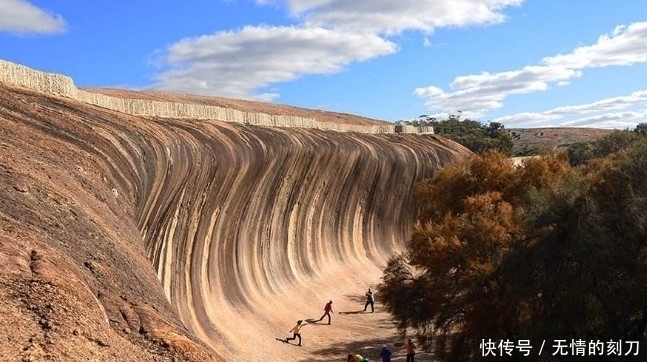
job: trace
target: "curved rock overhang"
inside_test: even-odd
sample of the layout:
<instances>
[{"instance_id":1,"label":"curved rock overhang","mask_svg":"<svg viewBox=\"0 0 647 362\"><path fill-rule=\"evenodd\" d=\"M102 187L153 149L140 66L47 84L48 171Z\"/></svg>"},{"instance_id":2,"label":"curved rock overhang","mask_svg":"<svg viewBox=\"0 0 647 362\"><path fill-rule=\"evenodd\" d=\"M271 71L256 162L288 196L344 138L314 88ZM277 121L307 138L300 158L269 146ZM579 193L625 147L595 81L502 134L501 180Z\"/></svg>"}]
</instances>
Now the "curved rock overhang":
<instances>
[{"instance_id":1,"label":"curved rock overhang","mask_svg":"<svg viewBox=\"0 0 647 362\"><path fill-rule=\"evenodd\" d=\"M445 164L470 153L465 148L436 135L346 133L302 128L273 128L204 120L137 117L0 83L0 226L3 232L0 241L0 291L10 313L0 314L4 323L25 324L15 338L38 335L44 346L58 337L61 342L39 350L44 353L84 356L96 348L100 357L128 355L131 360L145 360L159 351L147 344L154 340L173 353L196 360L232 360L246 356L247 348L236 341L254 336L264 341L279 330L281 335L293 318L276 318L276 308L291 308L293 316L305 313L326 296L376 282L387 259L402 248L409 235L415 214L412 192L415 182L433 175ZM6 353L28 353L19 342L17 348L5 344ZM33 290L33 282L53 286L54 290ZM60 328L43 329L42 318ZM67 350L63 341L82 338ZM50 300L61 300L56 309L46 307Z\"/></svg>"}]
</instances>

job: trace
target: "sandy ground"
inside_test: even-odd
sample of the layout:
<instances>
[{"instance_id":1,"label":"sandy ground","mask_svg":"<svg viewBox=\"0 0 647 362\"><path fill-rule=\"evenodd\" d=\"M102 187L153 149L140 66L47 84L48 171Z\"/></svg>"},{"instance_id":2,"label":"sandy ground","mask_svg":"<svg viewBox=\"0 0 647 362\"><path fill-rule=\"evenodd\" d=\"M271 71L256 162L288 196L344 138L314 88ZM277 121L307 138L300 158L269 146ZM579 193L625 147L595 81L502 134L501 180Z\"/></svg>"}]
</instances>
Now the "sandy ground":
<instances>
[{"instance_id":1,"label":"sandy ground","mask_svg":"<svg viewBox=\"0 0 647 362\"><path fill-rule=\"evenodd\" d=\"M316 278L302 287L286 292L284 296L268 300L264 306L242 318L249 321L244 327L247 336L233 342L244 349L241 355L233 358L237 361L345 361L348 353L359 353L375 361L380 360L379 353L381 346L385 344L390 347L394 355L393 361L404 361L405 357L401 347L404 340L399 337L390 316L379 302L379 295L376 295L375 313L362 311L365 305L364 293L370 286L373 291L381 273L378 268L367 268L360 270L351 268L350 270L339 270L323 278ZM301 329L303 341L301 347L296 346L296 340L287 344L277 340L292 335L288 332L295 324L297 319L304 320L306 324ZM323 308L328 299L333 300L333 312L331 325L327 325L327 318L320 322L317 321L323 314ZM420 351L415 360L422 362L433 361L431 354ZM230 329L237 329L233 324Z\"/></svg>"}]
</instances>

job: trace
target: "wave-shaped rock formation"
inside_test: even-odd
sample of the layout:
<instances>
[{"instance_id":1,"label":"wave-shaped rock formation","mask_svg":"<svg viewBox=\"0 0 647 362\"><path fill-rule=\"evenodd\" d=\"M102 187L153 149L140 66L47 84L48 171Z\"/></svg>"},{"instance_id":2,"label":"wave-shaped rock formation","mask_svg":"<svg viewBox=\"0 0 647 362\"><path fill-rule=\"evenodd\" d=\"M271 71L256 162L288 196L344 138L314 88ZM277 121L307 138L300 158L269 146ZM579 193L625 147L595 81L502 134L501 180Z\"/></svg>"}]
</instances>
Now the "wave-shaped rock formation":
<instances>
[{"instance_id":1,"label":"wave-shaped rock formation","mask_svg":"<svg viewBox=\"0 0 647 362\"><path fill-rule=\"evenodd\" d=\"M408 237L413 220L412 186L420 179L431 176L444 164L469 153L463 147L433 134L381 134L329 131L313 128L281 128L190 118L137 116L0 81L0 360L107 361L276 361L335 360L364 345L380 344L395 333L386 313L360 314L362 290L379 282L380 269ZM326 300L334 299L337 313L331 326L314 323L303 328L304 348L295 348L274 339L284 337L296 319L317 319Z\"/></svg>"}]
</instances>

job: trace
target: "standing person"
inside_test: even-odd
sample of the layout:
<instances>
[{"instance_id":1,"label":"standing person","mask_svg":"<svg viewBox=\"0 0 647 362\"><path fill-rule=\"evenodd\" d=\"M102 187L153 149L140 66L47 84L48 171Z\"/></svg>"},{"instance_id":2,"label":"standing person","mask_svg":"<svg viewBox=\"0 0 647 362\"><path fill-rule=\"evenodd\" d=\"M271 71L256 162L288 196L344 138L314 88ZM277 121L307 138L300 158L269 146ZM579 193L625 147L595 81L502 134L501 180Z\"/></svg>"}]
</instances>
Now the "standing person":
<instances>
[{"instance_id":1,"label":"standing person","mask_svg":"<svg viewBox=\"0 0 647 362\"><path fill-rule=\"evenodd\" d=\"M298 346L301 346L301 337L300 330L303 326L304 325L302 320L298 320L297 323L289 332L293 333L293 337L286 337L285 341L288 342L291 340L295 340L297 337L299 341Z\"/></svg>"},{"instance_id":2,"label":"standing person","mask_svg":"<svg viewBox=\"0 0 647 362\"><path fill-rule=\"evenodd\" d=\"M363 312L364 311L366 311L368 306L370 305L371 309L371 313L375 312L374 311L374 297L373 293L370 288L369 288L367 292L365 293L366 299L366 301Z\"/></svg>"},{"instance_id":3,"label":"standing person","mask_svg":"<svg viewBox=\"0 0 647 362\"><path fill-rule=\"evenodd\" d=\"M391 362L391 359L392 353L386 345L383 345L380 352L380 357L382 358L382 362Z\"/></svg>"},{"instance_id":4,"label":"standing person","mask_svg":"<svg viewBox=\"0 0 647 362\"><path fill-rule=\"evenodd\" d=\"M403 348L405 349L406 353L406 362L414 362L415 351L416 347L411 338L409 338L407 343L404 344Z\"/></svg>"},{"instance_id":5,"label":"standing person","mask_svg":"<svg viewBox=\"0 0 647 362\"><path fill-rule=\"evenodd\" d=\"M325 316L329 317L328 318L328 325L332 324L331 323L331 317L330 313L334 313L334 311L332 309L332 305L333 303L331 299L325 306L324 309L324 313L320 319L317 321L322 321Z\"/></svg>"}]
</instances>

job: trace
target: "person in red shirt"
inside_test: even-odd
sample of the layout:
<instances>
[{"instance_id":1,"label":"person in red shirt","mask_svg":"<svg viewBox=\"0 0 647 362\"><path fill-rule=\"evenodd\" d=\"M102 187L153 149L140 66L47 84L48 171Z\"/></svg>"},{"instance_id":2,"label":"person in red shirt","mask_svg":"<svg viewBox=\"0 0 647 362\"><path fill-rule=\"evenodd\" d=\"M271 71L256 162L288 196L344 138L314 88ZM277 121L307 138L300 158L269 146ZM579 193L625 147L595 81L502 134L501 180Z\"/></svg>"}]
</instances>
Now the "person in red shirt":
<instances>
[{"instance_id":1,"label":"person in red shirt","mask_svg":"<svg viewBox=\"0 0 647 362\"><path fill-rule=\"evenodd\" d=\"M331 323L331 317L330 313L334 313L334 311L332 309L332 305L333 303L331 299L325 306L324 309L324 313L319 320L320 321L322 321L324 317L328 316L328 325L332 324Z\"/></svg>"},{"instance_id":2,"label":"person in red shirt","mask_svg":"<svg viewBox=\"0 0 647 362\"><path fill-rule=\"evenodd\" d=\"M405 343L403 348L405 349L406 353L406 362L414 362L414 359L416 347L411 338L409 338L407 343Z\"/></svg>"}]
</instances>

